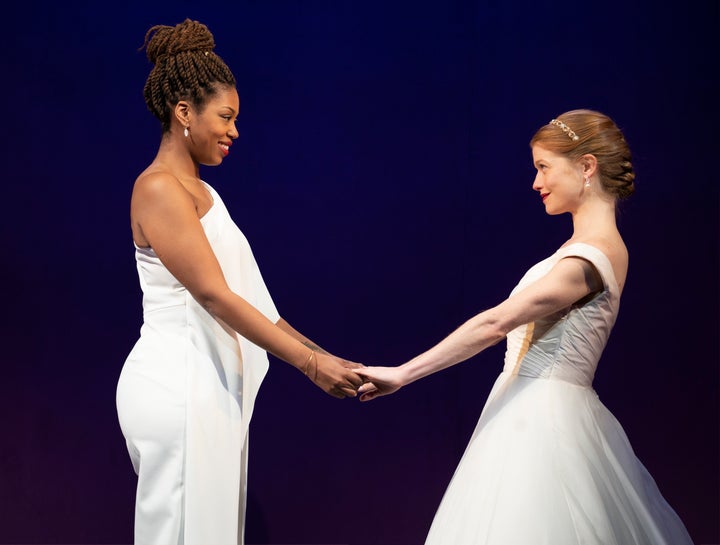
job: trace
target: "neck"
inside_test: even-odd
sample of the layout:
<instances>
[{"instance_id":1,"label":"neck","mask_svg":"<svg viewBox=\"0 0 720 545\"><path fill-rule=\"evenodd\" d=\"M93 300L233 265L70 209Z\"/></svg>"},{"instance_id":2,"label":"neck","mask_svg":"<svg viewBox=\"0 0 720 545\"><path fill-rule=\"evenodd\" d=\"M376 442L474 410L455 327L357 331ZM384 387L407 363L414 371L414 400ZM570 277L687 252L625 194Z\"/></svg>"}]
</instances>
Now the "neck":
<instances>
[{"instance_id":1,"label":"neck","mask_svg":"<svg viewBox=\"0 0 720 545\"><path fill-rule=\"evenodd\" d=\"M192 178L199 179L199 164L195 162L183 144L178 142L177 138L168 133L163 137L154 162L165 165L171 172L179 178Z\"/></svg>"},{"instance_id":2,"label":"neck","mask_svg":"<svg viewBox=\"0 0 720 545\"><path fill-rule=\"evenodd\" d=\"M595 198L585 202L580 208L572 214L573 224L573 239L584 239L604 233L617 232L615 200Z\"/></svg>"}]
</instances>

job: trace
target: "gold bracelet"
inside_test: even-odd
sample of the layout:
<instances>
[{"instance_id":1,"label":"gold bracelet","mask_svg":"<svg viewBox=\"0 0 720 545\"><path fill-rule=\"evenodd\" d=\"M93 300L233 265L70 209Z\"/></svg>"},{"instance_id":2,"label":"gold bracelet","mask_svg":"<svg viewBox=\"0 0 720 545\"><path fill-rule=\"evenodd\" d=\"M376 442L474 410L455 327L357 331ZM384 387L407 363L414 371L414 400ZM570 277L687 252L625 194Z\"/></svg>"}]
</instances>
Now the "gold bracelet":
<instances>
[{"instance_id":1,"label":"gold bracelet","mask_svg":"<svg viewBox=\"0 0 720 545\"><path fill-rule=\"evenodd\" d=\"M313 358L314 352L312 349L307 359L306 358L305 363L303 371L305 375L305 376L309 376L308 373L309 365L312 358Z\"/></svg>"},{"instance_id":2,"label":"gold bracelet","mask_svg":"<svg viewBox=\"0 0 720 545\"><path fill-rule=\"evenodd\" d=\"M312 351L307 360L307 363L304 370L304 374L310 378L309 370L310 364L314 356L315 361L314 370L314 376L310 379L314 382L318 381L317 380L318 370L318 365L317 356L315 351Z\"/></svg>"},{"instance_id":3,"label":"gold bracelet","mask_svg":"<svg viewBox=\"0 0 720 545\"><path fill-rule=\"evenodd\" d=\"M317 382L318 370L318 364L317 355L315 351L314 352L313 350L312 355L314 358L315 363L314 368L314 375L313 382Z\"/></svg>"}]
</instances>

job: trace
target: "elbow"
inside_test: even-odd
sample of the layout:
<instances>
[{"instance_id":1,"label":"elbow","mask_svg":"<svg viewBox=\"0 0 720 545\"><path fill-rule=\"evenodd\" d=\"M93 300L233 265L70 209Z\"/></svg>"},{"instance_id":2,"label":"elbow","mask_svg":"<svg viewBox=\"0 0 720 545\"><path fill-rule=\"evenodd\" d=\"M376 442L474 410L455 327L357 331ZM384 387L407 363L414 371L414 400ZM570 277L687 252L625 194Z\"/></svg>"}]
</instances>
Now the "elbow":
<instances>
[{"instance_id":1,"label":"elbow","mask_svg":"<svg viewBox=\"0 0 720 545\"><path fill-rule=\"evenodd\" d=\"M497 318L491 315L480 315L478 321L475 325L476 334L474 336L482 347L495 345L504 339L509 331L507 327Z\"/></svg>"},{"instance_id":2,"label":"elbow","mask_svg":"<svg viewBox=\"0 0 720 545\"><path fill-rule=\"evenodd\" d=\"M489 346L495 345L503 340L507 336L508 331L498 323L494 323L487 326L486 336Z\"/></svg>"},{"instance_id":3,"label":"elbow","mask_svg":"<svg viewBox=\"0 0 720 545\"><path fill-rule=\"evenodd\" d=\"M205 290L202 289L192 294L195 300L212 316L221 318L224 314L223 309L227 306L226 299L227 299L221 291L211 289Z\"/></svg>"}]
</instances>

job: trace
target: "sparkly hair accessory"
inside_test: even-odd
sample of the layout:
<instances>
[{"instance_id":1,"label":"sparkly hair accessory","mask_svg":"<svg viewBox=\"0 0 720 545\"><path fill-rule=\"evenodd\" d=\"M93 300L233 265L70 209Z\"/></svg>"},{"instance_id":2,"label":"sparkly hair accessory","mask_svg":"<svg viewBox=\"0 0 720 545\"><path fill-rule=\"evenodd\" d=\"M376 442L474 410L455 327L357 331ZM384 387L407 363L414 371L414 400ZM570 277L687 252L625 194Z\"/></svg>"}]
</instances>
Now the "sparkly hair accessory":
<instances>
[{"instance_id":1,"label":"sparkly hair accessory","mask_svg":"<svg viewBox=\"0 0 720 545\"><path fill-rule=\"evenodd\" d=\"M556 119L551 119L550 124L558 126L561 130L565 133L574 141L580 140L579 139L578 135L573 131L563 122Z\"/></svg>"}]
</instances>

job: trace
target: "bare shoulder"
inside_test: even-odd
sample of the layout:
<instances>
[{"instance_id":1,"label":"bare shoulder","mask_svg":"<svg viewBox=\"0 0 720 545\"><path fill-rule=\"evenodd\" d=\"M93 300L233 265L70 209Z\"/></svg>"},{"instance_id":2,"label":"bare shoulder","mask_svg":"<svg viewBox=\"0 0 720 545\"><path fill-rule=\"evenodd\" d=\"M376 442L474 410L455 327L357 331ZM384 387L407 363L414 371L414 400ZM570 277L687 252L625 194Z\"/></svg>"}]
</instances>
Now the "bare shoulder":
<instances>
[{"instance_id":1,"label":"bare shoulder","mask_svg":"<svg viewBox=\"0 0 720 545\"><path fill-rule=\"evenodd\" d=\"M179 180L170 172L166 170L154 168L151 166L139 175L136 180L133 187L132 196L133 200L143 199L155 199L185 191Z\"/></svg>"},{"instance_id":2,"label":"bare shoulder","mask_svg":"<svg viewBox=\"0 0 720 545\"><path fill-rule=\"evenodd\" d=\"M195 207L191 196L178 179L171 173L165 170L149 168L138 176L133 186L130 210L132 232L135 243L142 248L150 245L146 233L147 229L158 223L167 223L170 217L194 216Z\"/></svg>"},{"instance_id":3,"label":"bare shoulder","mask_svg":"<svg viewBox=\"0 0 720 545\"><path fill-rule=\"evenodd\" d=\"M133 187L131 199L131 215L135 220L139 220L141 216L145 216L156 213L162 210L168 211L174 209L194 212L196 207L192 195L176 176L170 171L163 169L154 169L150 167L138 176Z\"/></svg>"}]
</instances>

